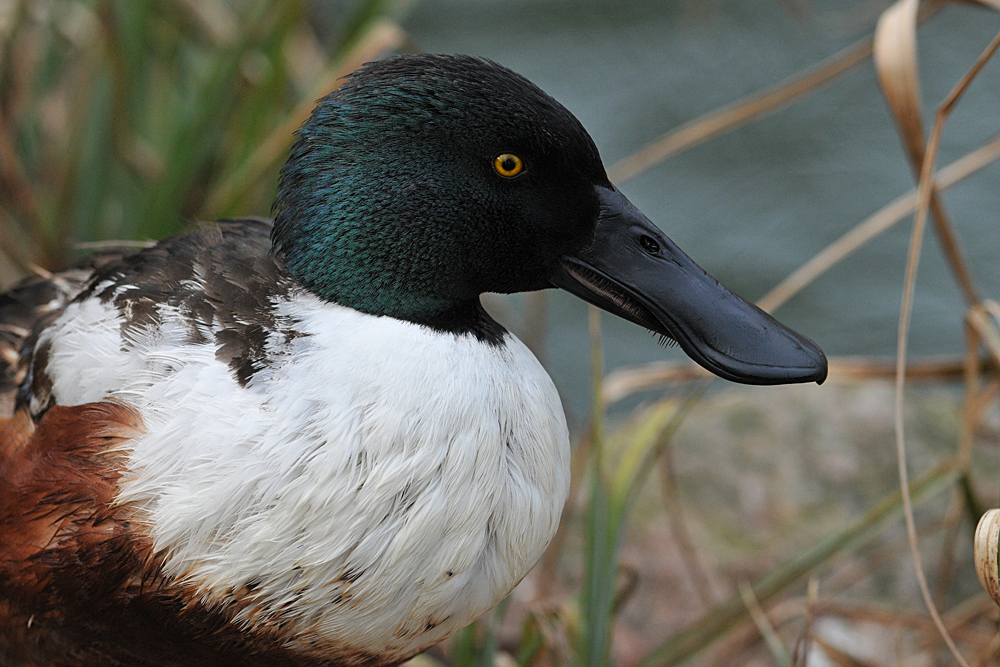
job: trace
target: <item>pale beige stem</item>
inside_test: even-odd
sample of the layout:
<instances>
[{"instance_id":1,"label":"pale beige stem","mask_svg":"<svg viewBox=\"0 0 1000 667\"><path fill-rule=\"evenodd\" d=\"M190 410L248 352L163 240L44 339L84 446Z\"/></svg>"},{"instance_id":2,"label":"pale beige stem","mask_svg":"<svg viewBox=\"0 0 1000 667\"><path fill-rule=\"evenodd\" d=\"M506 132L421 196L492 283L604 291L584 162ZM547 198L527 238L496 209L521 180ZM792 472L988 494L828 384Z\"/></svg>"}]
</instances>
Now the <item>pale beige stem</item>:
<instances>
[{"instance_id":1,"label":"pale beige stem","mask_svg":"<svg viewBox=\"0 0 1000 667\"><path fill-rule=\"evenodd\" d=\"M837 239L790 274L756 303L763 309L771 313L831 268L858 250L871 240L894 226L913 213L917 204L917 193L914 189L890 203ZM945 190L1000 158L1000 134L988 142L938 171L934 178L937 191Z\"/></svg>"}]
</instances>

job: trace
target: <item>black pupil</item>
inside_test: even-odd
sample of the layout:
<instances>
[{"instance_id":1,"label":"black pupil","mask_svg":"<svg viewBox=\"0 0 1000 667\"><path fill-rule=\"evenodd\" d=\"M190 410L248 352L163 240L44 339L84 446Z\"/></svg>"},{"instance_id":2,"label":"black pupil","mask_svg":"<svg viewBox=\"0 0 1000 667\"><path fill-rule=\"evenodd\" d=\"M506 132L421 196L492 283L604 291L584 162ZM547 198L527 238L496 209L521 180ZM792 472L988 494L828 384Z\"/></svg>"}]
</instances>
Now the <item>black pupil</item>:
<instances>
[{"instance_id":1,"label":"black pupil","mask_svg":"<svg viewBox=\"0 0 1000 667\"><path fill-rule=\"evenodd\" d=\"M513 157L508 157L503 160L502 165L503 170L508 172L513 171L516 167L516 162Z\"/></svg>"},{"instance_id":2,"label":"black pupil","mask_svg":"<svg viewBox=\"0 0 1000 667\"><path fill-rule=\"evenodd\" d=\"M656 254L660 252L660 247L658 243L652 238L648 236L644 235L640 237L640 244L644 250L651 254Z\"/></svg>"}]
</instances>

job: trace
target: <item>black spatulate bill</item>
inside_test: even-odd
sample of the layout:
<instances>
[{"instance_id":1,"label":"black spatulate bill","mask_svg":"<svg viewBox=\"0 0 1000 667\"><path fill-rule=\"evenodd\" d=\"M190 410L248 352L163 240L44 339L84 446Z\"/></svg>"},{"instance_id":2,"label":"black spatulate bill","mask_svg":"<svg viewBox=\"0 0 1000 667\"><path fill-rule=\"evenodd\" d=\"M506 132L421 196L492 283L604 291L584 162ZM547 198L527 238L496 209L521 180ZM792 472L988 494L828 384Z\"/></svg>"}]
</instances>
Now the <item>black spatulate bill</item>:
<instances>
[{"instance_id":1,"label":"black spatulate bill","mask_svg":"<svg viewBox=\"0 0 1000 667\"><path fill-rule=\"evenodd\" d=\"M593 244L582 252L562 257L550 279L553 284L605 310L677 341L690 358L720 377L741 383L764 385L824 381L827 375L827 358L814 342L779 323L770 315L731 292L699 267L616 189L597 187L601 210Z\"/></svg>"}]
</instances>

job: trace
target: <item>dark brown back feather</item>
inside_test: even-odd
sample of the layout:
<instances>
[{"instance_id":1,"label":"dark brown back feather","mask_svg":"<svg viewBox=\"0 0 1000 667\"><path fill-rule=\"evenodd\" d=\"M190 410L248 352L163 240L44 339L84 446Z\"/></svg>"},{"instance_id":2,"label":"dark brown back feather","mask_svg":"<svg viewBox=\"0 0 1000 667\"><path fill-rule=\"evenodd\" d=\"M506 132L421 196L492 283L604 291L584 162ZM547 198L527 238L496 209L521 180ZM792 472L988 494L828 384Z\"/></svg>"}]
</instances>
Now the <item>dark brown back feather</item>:
<instances>
[{"instance_id":1,"label":"dark brown back feather","mask_svg":"<svg viewBox=\"0 0 1000 667\"><path fill-rule=\"evenodd\" d=\"M16 392L26 375L35 336L53 319L82 291L96 269L133 251L124 250L104 252L93 255L75 266L55 274L30 276L0 294L0 418L12 416L14 409Z\"/></svg>"}]
</instances>

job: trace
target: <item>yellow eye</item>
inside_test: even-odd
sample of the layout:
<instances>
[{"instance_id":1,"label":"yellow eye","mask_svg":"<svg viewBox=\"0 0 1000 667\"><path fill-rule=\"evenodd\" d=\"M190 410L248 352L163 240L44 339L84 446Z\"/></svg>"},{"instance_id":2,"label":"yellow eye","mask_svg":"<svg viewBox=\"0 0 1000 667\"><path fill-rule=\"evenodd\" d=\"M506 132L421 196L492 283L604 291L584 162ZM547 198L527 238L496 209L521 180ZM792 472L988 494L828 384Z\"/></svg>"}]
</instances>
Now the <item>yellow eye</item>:
<instances>
[{"instance_id":1,"label":"yellow eye","mask_svg":"<svg viewBox=\"0 0 1000 667\"><path fill-rule=\"evenodd\" d=\"M514 154L505 153L496 157L494 161L494 169L500 175L509 178L516 176L522 172L524 167L522 159Z\"/></svg>"}]
</instances>

